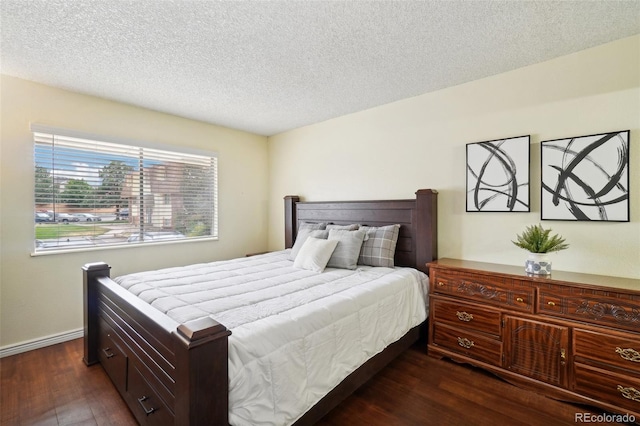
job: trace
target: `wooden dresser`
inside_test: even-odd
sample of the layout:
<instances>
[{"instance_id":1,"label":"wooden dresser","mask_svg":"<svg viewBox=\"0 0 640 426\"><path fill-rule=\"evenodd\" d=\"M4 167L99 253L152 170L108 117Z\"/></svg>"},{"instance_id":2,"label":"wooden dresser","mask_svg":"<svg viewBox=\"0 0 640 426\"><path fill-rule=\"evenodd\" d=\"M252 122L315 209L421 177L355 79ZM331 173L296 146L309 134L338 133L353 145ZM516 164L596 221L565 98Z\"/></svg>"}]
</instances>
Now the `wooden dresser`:
<instances>
[{"instance_id":1,"label":"wooden dresser","mask_svg":"<svg viewBox=\"0 0 640 426\"><path fill-rule=\"evenodd\" d=\"M442 259L428 264L430 280L429 356L444 357L481 367L516 385L530 388L553 398L596 406L607 412L632 415L640 422L640 280L554 271L551 277L528 276L522 267L449 259Z\"/></svg>"}]
</instances>

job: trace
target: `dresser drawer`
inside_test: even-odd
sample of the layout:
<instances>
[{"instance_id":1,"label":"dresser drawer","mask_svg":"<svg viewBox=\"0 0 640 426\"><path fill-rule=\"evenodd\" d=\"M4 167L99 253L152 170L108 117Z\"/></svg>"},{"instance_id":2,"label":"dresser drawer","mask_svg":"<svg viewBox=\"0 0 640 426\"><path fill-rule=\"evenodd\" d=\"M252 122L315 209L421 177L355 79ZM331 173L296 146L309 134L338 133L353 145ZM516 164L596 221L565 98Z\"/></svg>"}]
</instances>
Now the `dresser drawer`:
<instances>
[{"instance_id":1,"label":"dresser drawer","mask_svg":"<svg viewBox=\"0 0 640 426\"><path fill-rule=\"evenodd\" d=\"M535 289L525 281L501 277L492 277L465 272L436 269L432 271L433 279L431 287L433 293L450 295L499 307L507 308L525 312L533 312Z\"/></svg>"},{"instance_id":2,"label":"dresser drawer","mask_svg":"<svg viewBox=\"0 0 640 426\"><path fill-rule=\"evenodd\" d=\"M433 344L484 362L495 365L500 366L502 357L502 343L498 340L492 339L469 331L447 326L442 324L436 323L434 329Z\"/></svg>"},{"instance_id":3,"label":"dresser drawer","mask_svg":"<svg viewBox=\"0 0 640 426\"><path fill-rule=\"evenodd\" d=\"M498 336L500 335L500 312L495 310L485 309L475 306L455 301L447 301L439 299L434 300L434 318L436 322L441 322L471 330L479 331Z\"/></svg>"},{"instance_id":4,"label":"dresser drawer","mask_svg":"<svg viewBox=\"0 0 640 426\"><path fill-rule=\"evenodd\" d=\"M116 387L121 393L125 392L127 387L127 377L128 359L123 350L124 344L113 330L104 320L100 319L100 330L98 352L98 357L101 364Z\"/></svg>"},{"instance_id":5,"label":"dresser drawer","mask_svg":"<svg viewBox=\"0 0 640 426\"><path fill-rule=\"evenodd\" d=\"M131 402L130 406L134 415L140 424L145 425L174 425L174 415L168 408L163 401L158 395L145 377L145 373L141 372L140 368L136 363L132 363L129 369L129 386L128 395Z\"/></svg>"},{"instance_id":6,"label":"dresser drawer","mask_svg":"<svg viewBox=\"0 0 640 426\"><path fill-rule=\"evenodd\" d=\"M581 289L572 289L568 287L564 289L552 290L541 289L539 294L538 309L539 313L573 320L577 320L594 324L640 332L640 303L620 297L613 297L605 295L597 295L587 290Z\"/></svg>"},{"instance_id":7,"label":"dresser drawer","mask_svg":"<svg viewBox=\"0 0 640 426\"><path fill-rule=\"evenodd\" d=\"M577 363L575 365L575 391L581 394L616 406L622 409L631 411L635 413L640 413L640 380L634 379L627 376L614 374L604 370Z\"/></svg>"},{"instance_id":8,"label":"dresser drawer","mask_svg":"<svg viewBox=\"0 0 640 426\"><path fill-rule=\"evenodd\" d=\"M601 333L579 329L574 329L574 354L578 361L582 361L582 359L590 360L626 369L640 379L640 340L629 337Z\"/></svg>"}]
</instances>

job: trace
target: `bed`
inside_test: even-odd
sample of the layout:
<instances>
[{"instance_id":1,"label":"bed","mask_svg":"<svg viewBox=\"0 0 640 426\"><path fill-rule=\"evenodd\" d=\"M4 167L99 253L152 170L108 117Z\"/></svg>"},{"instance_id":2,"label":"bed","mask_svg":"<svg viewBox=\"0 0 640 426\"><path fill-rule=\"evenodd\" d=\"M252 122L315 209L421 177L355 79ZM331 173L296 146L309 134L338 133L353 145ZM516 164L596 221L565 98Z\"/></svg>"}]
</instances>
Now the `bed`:
<instances>
[{"instance_id":1,"label":"bed","mask_svg":"<svg viewBox=\"0 0 640 426\"><path fill-rule=\"evenodd\" d=\"M99 262L83 266L84 288L84 362L88 365L100 363L140 424L229 425L229 372L235 372L234 360L229 361L229 352L235 352L234 346L229 344L231 329L207 315L191 317L189 313L182 317L164 313L119 283L109 277L109 265ZM285 196L285 251L234 260L230 264L246 264L259 269L274 264L282 264L295 244L299 232L306 224L327 223L335 226L357 224L378 227L400 224L394 259L395 266L408 267L426 273L426 263L437 258L437 192L429 189L417 190L415 199L405 200L316 202L301 202L298 196ZM313 424L321 418L398 355L418 340L422 326L416 324L374 355L365 357L356 369L344 371L344 375L331 390L325 392L290 423L298 425ZM281 327L260 330L264 342L275 341L288 327L284 322ZM139 285L144 288L155 285L151 280ZM262 373L258 372L254 376L257 384ZM329 275L339 273L328 267ZM176 304L172 298L167 304ZM243 333L237 328L237 336Z\"/></svg>"}]
</instances>

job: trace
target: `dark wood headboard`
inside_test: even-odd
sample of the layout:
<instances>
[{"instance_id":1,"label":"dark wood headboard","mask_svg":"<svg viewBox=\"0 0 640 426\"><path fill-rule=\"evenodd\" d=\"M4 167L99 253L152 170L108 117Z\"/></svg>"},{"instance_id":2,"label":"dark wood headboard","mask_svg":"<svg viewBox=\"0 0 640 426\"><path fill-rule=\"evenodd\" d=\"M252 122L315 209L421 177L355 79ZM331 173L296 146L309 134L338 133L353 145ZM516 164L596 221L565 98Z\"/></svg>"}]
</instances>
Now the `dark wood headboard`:
<instances>
[{"instance_id":1,"label":"dark wood headboard","mask_svg":"<svg viewBox=\"0 0 640 426\"><path fill-rule=\"evenodd\" d=\"M437 191L430 189L421 189L416 192L416 198L409 200L344 201L314 202L302 202L298 196L285 196L285 248L291 248L295 240L299 223L305 222L323 222L343 225L350 224L356 224L372 226L381 226L395 224L401 224L395 258L395 265L412 267L427 273L426 263L437 259Z\"/></svg>"}]
</instances>

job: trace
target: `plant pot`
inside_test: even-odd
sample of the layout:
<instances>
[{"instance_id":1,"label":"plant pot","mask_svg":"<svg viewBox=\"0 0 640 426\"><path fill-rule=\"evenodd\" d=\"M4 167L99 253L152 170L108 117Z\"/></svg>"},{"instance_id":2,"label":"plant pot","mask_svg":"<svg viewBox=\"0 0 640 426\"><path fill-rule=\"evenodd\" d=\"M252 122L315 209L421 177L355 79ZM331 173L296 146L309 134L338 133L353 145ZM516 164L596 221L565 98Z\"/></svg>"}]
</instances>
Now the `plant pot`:
<instances>
[{"instance_id":1,"label":"plant pot","mask_svg":"<svg viewBox=\"0 0 640 426\"><path fill-rule=\"evenodd\" d=\"M547 253L529 253L527 260L525 262L525 272L529 274L542 275L549 275L552 271L552 267L551 262Z\"/></svg>"}]
</instances>

